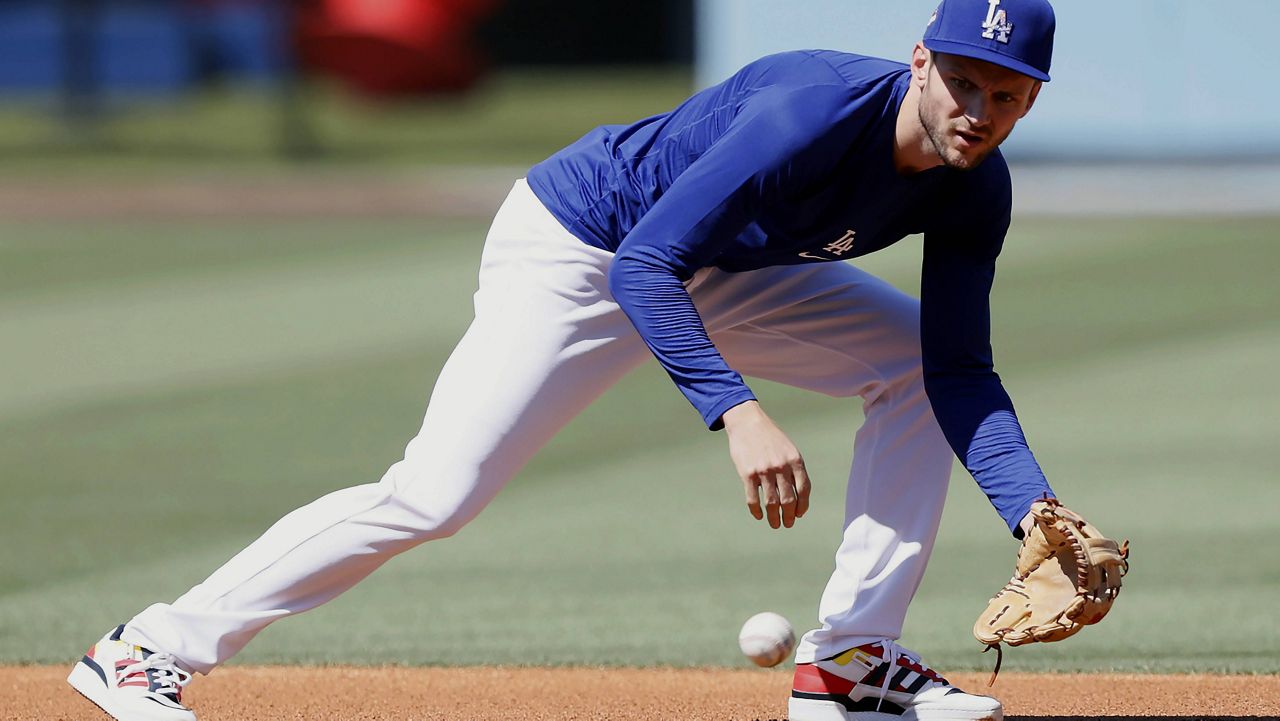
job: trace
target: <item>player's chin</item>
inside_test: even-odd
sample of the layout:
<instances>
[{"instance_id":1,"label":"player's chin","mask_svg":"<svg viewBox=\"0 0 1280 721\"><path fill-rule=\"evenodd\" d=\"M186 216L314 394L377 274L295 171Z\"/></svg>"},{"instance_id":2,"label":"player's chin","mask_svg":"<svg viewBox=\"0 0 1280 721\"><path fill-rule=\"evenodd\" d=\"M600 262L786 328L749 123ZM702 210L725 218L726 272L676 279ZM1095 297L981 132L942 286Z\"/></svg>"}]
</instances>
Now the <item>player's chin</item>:
<instances>
[{"instance_id":1,"label":"player's chin","mask_svg":"<svg viewBox=\"0 0 1280 721\"><path fill-rule=\"evenodd\" d=\"M943 159L946 166L956 170L966 171L975 169L986 159L994 148L974 145L967 145L963 148L953 146L944 154Z\"/></svg>"}]
</instances>

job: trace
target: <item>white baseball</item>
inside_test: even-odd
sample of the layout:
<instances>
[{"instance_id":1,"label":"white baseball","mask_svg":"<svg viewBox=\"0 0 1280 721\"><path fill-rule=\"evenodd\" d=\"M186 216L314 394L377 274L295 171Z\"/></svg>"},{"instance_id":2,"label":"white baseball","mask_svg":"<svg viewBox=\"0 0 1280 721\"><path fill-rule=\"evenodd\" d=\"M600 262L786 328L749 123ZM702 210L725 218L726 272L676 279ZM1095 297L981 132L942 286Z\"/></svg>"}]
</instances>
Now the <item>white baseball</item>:
<instances>
[{"instance_id":1,"label":"white baseball","mask_svg":"<svg viewBox=\"0 0 1280 721\"><path fill-rule=\"evenodd\" d=\"M761 612L749 618L744 624L739 634L739 644L741 651L757 665L763 667L773 667L788 659L795 645L795 635L791 624L782 616L773 612Z\"/></svg>"}]
</instances>

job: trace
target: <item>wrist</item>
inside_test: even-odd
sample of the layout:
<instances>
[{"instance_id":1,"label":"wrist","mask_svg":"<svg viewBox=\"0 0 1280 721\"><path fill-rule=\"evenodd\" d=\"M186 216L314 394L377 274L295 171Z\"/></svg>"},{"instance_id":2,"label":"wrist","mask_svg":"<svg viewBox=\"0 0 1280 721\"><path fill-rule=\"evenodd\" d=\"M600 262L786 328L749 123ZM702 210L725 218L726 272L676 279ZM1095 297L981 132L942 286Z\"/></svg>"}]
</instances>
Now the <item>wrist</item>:
<instances>
[{"instance_id":1,"label":"wrist","mask_svg":"<svg viewBox=\"0 0 1280 721\"><path fill-rule=\"evenodd\" d=\"M766 417L757 400L747 400L726 410L721 418L726 432L731 433L737 428L756 422Z\"/></svg>"},{"instance_id":2,"label":"wrist","mask_svg":"<svg viewBox=\"0 0 1280 721\"><path fill-rule=\"evenodd\" d=\"M1018 525L1021 532L1021 537L1024 538L1029 534L1033 524L1033 514L1029 511L1021 520Z\"/></svg>"}]
</instances>

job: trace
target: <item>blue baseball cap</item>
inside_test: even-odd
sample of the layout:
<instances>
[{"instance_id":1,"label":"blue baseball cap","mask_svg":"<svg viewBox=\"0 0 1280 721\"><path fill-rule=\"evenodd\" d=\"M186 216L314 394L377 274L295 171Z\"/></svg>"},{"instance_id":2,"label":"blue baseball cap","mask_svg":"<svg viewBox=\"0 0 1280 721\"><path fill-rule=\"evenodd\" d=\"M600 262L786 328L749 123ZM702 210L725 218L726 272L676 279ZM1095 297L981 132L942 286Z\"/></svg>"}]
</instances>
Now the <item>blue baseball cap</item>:
<instances>
[{"instance_id":1,"label":"blue baseball cap","mask_svg":"<svg viewBox=\"0 0 1280 721\"><path fill-rule=\"evenodd\" d=\"M1047 0L942 0L924 33L923 44L931 51L964 56L996 64L1045 82L1050 80L1049 74L1056 20L1053 9Z\"/></svg>"}]
</instances>

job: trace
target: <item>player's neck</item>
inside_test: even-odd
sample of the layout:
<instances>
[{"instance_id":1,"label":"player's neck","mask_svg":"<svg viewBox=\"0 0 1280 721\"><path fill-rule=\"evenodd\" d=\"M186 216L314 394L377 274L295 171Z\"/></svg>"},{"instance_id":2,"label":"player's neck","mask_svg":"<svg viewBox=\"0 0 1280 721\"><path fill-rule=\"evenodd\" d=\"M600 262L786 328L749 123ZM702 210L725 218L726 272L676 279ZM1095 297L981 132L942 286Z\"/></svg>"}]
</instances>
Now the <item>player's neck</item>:
<instances>
[{"instance_id":1,"label":"player's neck","mask_svg":"<svg viewBox=\"0 0 1280 721\"><path fill-rule=\"evenodd\" d=\"M930 140L919 115L920 90L913 83L908 89L898 110L894 139L894 164L899 174L908 175L924 171L942 164L942 160Z\"/></svg>"}]
</instances>

